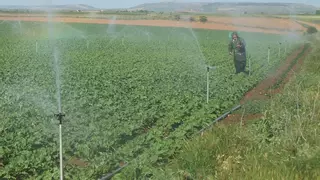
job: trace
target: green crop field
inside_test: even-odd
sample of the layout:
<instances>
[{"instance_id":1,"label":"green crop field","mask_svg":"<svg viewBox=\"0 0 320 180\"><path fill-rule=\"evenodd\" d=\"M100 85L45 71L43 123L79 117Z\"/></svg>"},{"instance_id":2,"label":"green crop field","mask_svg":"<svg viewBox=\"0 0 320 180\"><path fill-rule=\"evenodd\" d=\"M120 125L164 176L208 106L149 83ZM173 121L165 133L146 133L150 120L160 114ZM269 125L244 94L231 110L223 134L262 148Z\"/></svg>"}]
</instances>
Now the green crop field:
<instances>
[{"instance_id":1,"label":"green crop field","mask_svg":"<svg viewBox=\"0 0 320 180\"><path fill-rule=\"evenodd\" d=\"M291 37L253 33L241 33L247 42L248 69L251 61L251 76L235 75L233 61L227 50L228 36L229 32L225 31L195 30L184 28L80 24L17 22L2 21L0 25L0 143L0 179L57 179L59 175L59 130L58 121L54 115L59 111L57 94L61 93L61 102L62 112L66 114L62 126L64 165L65 179L95 179L115 169L123 162L129 162L126 172L140 176L152 173L153 168L158 168L166 164L169 160L181 147L184 139L190 137L238 103L242 96L266 75L272 69L280 64L290 52L299 47L299 40L295 40ZM218 68L210 72L210 101L206 104L206 64ZM72 157L87 162L87 167L80 167L69 162ZM267 59L269 45L271 49L269 65ZM279 57L279 40L282 44Z\"/></svg>"}]
</instances>

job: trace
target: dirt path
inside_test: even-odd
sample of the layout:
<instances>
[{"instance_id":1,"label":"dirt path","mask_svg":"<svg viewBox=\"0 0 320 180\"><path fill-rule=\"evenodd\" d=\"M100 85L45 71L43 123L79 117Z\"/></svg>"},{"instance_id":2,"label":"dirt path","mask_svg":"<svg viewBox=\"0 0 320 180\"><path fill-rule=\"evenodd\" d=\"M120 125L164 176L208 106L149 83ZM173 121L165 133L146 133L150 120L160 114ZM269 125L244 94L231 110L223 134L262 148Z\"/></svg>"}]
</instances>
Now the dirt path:
<instances>
[{"instance_id":1,"label":"dirt path","mask_svg":"<svg viewBox=\"0 0 320 180\"><path fill-rule=\"evenodd\" d=\"M114 23L112 20L102 19L78 18L70 17L56 17L52 18L53 23L54 22L78 23L106 24L112 23L116 24L127 25L153 26L170 27L181 27L199 29L223 30L236 31L256 32L272 34L288 34L293 29L288 27L287 31L273 29L269 29L258 27L248 27L238 26L232 23L228 24L228 23L223 24L219 23L210 23L188 22L181 21L159 20L116 20ZM29 16L18 17L0 16L0 20L9 21L20 21L43 22L47 22L49 18L45 17L27 17Z\"/></svg>"},{"instance_id":2,"label":"dirt path","mask_svg":"<svg viewBox=\"0 0 320 180\"><path fill-rule=\"evenodd\" d=\"M316 24L309 22L298 20L296 20L296 22L304 24L315 27L319 30L320 30L320 24Z\"/></svg>"},{"instance_id":3,"label":"dirt path","mask_svg":"<svg viewBox=\"0 0 320 180\"><path fill-rule=\"evenodd\" d=\"M303 30L307 29L298 23L289 19L283 19L268 17L208 17L208 21L210 22L223 23L242 26L242 25L260 28L264 28L275 29L284 30L301 31L305 31Z\"/></svg>"},{"instance_id":4,"label":"dirt path","mask_svg":"<svg viewBox=\"0 0 320 180\"><path fill-rule=\"evenodd\" d=\"M312 49L308 48L298 60L290 69L290 67L297 57L303 52L304 46L302 46L288 57L284 63L276 70L276 72L267 77L262 81L255 87L247 93L245 95L241 101L242 105L254 100L262 102L262 101L266 100L275 95L281 93L283 89L286 84L300 69L302 65L305 58ZM263 117L263 114L259 113L260 114L242 114L232 114L222 121L223 124L237 123L242 122L243 124L247 121L258 119ZM281 83L280 83L278 88L272 90L272 88L282 79ZM288 70L290 71L283 77L284 73Z\"/></svg>"}]
</instances>

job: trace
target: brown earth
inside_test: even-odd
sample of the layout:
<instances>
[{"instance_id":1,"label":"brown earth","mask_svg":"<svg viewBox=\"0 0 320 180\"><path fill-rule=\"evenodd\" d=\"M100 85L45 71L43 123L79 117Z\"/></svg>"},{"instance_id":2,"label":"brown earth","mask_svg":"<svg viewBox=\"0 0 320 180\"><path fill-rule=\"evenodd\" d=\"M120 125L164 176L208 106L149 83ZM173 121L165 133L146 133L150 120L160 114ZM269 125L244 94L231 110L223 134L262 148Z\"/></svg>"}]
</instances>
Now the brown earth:
<instances>
[{"instance_id":1,"label":"brown earth","mask_svg":"<svg viewBox=\"0 0 320 180\"><path fill-rule=\"evenodd\" d=\"M243 24L241 25L232 25L233 18L227 18L223 19L223 17L218 17L214 20L220 21L216 23L211 23L187 22L181 21L159 20L118 20L114 21L106 19L81 18L69 17L53 17L51 20L54 22L79 23L105 24L114 23L112 24L131 25L151 26L174 27L181 27L199 29L223 30L236 31L256 32L274 34L288 34L292 29L291 24L290 26L286 25L280 25L285 23L281 22L280 23L281 19L276 20L268 20L268 23L263 23L264 18L256 19L252 22L249 18L246 23L250 22L248 26L250 27L245 27L242 25L245 25L244 20L242 20ZM47 22L49 18L45 17L34 17L22 16L18 17L8 16L0 16L0 20L7 21L20 21L43 22ZM282 30L273 29L267 26L272 24L275 26L287 27L286 31ZM265 25L262 27L251 27L256 25L254 24L259 22ZM231 24L225 23L220 23L223 21L229 22ZM297 26L295 30L300 30ZM259 24L256 26L260 26Z\"/></svg>"},{"instance_id":2,"label":"brown earth","mask_svg":"<svg viewBox=\"0 0 320 180\"><path fill-rule=\"evenodd\" d=\"M303 49L303 47L300 47L300 48L291 54L286 60L283 65L280 66L274 73L270 74L267 78L262 81L255 87L251 90L245 94L244 98L242 99L240 103L243 104L248 101L252 100L256 100L263 99L267 98L266 94L267 94L266 90L270 89L270 87L271 87L277 83L284 71L286 71L289 67L292 61L300 54Z\"/></svg>"},{"instance_id":3,"label":"brown earth","mask_svg":"<svg viewBox=\"0 0 320 180\"><path fill-rule=\"evenodd\" d=\"M72 158L68 160L67 163L69 165L71 165L81 167L87 167L88 166L88 162L86 162L80 159L76 158Z\"/></svg>"},{"instance_id":4,"label":"brown earth","mask_svg":"<svg viewBox=\"0 0 320 180\"><path fill-rule=\"evenodd\" d=\"M304 21L296 20L296 22L304 24L315 27L319 30L320 30L320 24L317 24L309 22Z\"/></svg>"},{"instance_id":5,"label":"brown earth","mask_svg":"<svg viewBox=\"0 0 320 180\"><path fill-rule=\"evenodd\" d=\"M257 27L258 28L281 29L284 30L301 31L305 31L303 30L307 29L298 23L289 19L284 19L264 17L208 17L208 21L210 22L221 23L226 23L232 25Z\"/></svg>"},{"instance_id":6,"label":"brown earth","mask_svg":"<svg viewBox=\"0 0 320 180\"><path fill-rule=\"evenodd\" d=\"M303 61L308 54L312 49L312 48L307 49L303 54L298 60L296 64L294 64L290 70L285 76L284 78L282 77L286 70L288 70L292 63L296 58L303 50L304 46L302 46L288 57L284 63L276 70L276 72L267 77L251 90L244 96L240 103L243 104L253 100L265 100L277 94L281 93L284 87L294 76L301 68ZM247 114L243 116L242 114L232 114L222 121L223 124L229 124L238 122L242 120L243 124L241 125L245 125L246 120L247 121L259 119L263 117L263 114ZM278 88L272 89L276 84L283 78Z\"/></svg>"}]
</instances>

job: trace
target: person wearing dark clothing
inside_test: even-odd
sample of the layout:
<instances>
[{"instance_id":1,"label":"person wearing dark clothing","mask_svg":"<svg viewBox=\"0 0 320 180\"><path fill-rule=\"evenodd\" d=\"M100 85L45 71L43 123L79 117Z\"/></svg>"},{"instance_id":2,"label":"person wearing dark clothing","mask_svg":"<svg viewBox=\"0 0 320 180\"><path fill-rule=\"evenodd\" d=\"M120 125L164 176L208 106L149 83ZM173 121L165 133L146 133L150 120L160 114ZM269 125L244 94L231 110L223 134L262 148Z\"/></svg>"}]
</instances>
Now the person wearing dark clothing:
<instances>
[{"instance_id":1,"label":"person wearing dark clothing","mask_svg":"<svg viewBox=\"0 0 320 180\"><path fill-rule=\"evenodd\" d=\"M234 62L236 71L236 75L237 74L241 72L247 73L245 72L246 64L246 45L244 39L238 36L239 35L235 32L233 32L232 35L232 40L230 41L228 46L229 54L234 56Z\"/></svg>"}]
</instances>

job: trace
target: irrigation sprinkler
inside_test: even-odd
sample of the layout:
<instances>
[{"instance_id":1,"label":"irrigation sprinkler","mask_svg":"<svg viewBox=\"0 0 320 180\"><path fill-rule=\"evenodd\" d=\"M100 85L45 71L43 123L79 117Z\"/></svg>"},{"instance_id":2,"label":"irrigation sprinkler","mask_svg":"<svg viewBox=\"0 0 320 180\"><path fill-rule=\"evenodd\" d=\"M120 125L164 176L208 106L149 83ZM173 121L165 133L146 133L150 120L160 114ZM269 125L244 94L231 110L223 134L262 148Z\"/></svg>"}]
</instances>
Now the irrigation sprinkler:
<instances>
[{"instance_id":1,"label":"irrigation sprinkler","mask_svg":"<svg viewBox=\"0 0 320 180\"><path fill-rule=\"evenodd\" d=\"M20 19L20 15L19 18L19 23L18 21L20 30L20 35L22 35L22 31Z\"/></svg>"},{"instance_id":2,"label":"irrigation sprinkler","mask_svg":"<svg viewBox=\"0 0 320 180\"><path fill-rule=\"evenodd\" d=\"M38 53L38 42L36 40L36 53Z\"/></svg>"},{"instance_id":3,"label":"irrigation sprinkler","mask_svg":"<svg viewBox=\"0 0 320 180\"><path fill-rule=\"evenodd\" d=\"M149 32L146 33L148 37L148 42L150 42L150 37Z\"/></svg>"},{"instance_id":4,"label":"irrigation sprinkler","mask_svg":"<svg viewBox=\"0 0 320 180\"><path fill-rule=\"evenodd\" d=\"M87 49L89 49L89 42L88 39L86 45L87 43Z\"/></svg>"},{"instance_id":5,"label":"irrigation sprinkler","mask_svg":"<svg viewBox=\"0 0 320 180\"><path fill-rule=\"evenodd\" d=\"M285 53L284 51L285 55L287 51L287 41L285 41Z\"/></svg>"},{"instance_id":6,"label":"irrigation sprinkler","mask_svg":"<svg viewBox=\"0 0 320 180\"><path fill-rule=\"evenodd\" d=\"M251 76L251 56L248 57L249 65L249 76Z\"/></svg>"},{"instance_id":7,"label":"irrigation sprinkler","mask_svg":"<svg viewBox=\"0 0 320 180\"><path fill-rule=\"evenodd\" d=\"M209 102L209 76L210 68L212 70L216 69L216 66L206 66L207 72L207 95L206 99L207 105Z\"/></svg>"},{"instance_id":8,"label":"irrigation sprinkler","mask_svg":"<svg viewBox=\"0 0 320 180\"><path fill-rule=\"evenodd\" d=\"M62 123L63 117L66 115L61 112L57 113L59 114L55 114L55 115L57 118L59 122L59 142L60 150L59 148L60 154L60 180L63 180L63 161L62 146Z\"/></svg>"},{"instance_id":9,"label":"irrigation sprinkler","mask_svg":"<svg viewBox=\"0 0 320 180\"><path fill-rule=\"evenodd\" d=\"M279 59L281 55L281 44L283 43L279 42Z\"/></svg>"},{"instance_id":10,"label":"irrigation sprinkler","mask_svg":"<svg viewBox=\"0 0 320 180\"><path fill-rule=\"evenodd\" d=\"M270 45L268 48L268 64L270 64Z\"/></svg>"}]
</instances>

